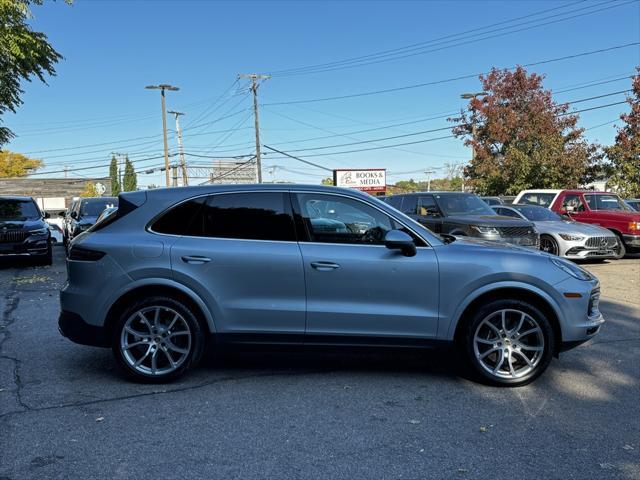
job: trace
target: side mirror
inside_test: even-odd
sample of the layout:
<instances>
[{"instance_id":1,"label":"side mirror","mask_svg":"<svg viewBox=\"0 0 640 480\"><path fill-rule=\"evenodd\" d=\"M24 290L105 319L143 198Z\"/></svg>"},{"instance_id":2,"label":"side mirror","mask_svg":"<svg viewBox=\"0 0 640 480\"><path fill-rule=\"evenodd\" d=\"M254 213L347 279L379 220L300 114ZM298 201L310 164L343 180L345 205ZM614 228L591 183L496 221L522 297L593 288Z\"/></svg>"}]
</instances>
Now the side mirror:
<instances>
[{"instance_id":1,"label":"side mirror","mask_svg":"<svg viewBox=\"0 0 640 480\"><path fill-rule=\"evenodd\" d=\"M386 248L393 250L400 250L403 255L409 257L416 255L416 247L414 242L410 235L400 230L390 230L385 236L384 241Z\"/></svg>"},{"instance_id":2,"label":"side mirror","mask_svg":"<svg viewBox=\"0 0 640 480\"><path fill-rule=\"evenodd\" d=\"M426 209L426 216L436 217L440 217L440 213L438 209L436 208L431 207Z\"/></svg>"},{"instance_id":3,"label":"side mirror","mask_svg":"<svg viewBox=\"0 0 640 480\"><path fill-rule=\"evenodd\" d=\"M44 212L44 217L45 219L49 219L51 216L49 212Z\"/></svg>"},{"instance_id":4,"label":"side mirror","mask_svg":"<svg viewBox=\"0 0 640 480\"><path fill-rule=\"evenodd\" d=\"M72 211L70 214L71 218L76 219L78 218L77 212L76 211Z\"/></svg>"}]
</instances>

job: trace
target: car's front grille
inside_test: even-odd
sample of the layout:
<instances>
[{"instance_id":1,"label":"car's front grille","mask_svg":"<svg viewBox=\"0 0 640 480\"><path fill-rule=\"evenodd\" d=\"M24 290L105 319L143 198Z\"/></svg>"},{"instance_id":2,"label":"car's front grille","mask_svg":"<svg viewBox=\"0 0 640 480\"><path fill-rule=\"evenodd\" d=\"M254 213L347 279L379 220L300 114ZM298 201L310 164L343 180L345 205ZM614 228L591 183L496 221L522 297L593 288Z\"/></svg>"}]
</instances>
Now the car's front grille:
<instances>
[{"instance_id":1,"label":"car's front grille","mask_svg":"<svg viewBox=\"0 0 640 480\"><path fill-rule=\"evenodd\" d=\"M533 228L529 227L498 227L499 233L500 231L501 236L506 237L514 237L535 236Z\"/></svg>"},{"instance_id":2,"label":"car's front grille","mask_svg":"<svg viewBox=\"0 0 640 480\"><path fill-rule=\"evenodd\" d=\"M13 230L0 230L0 243L21 242L25 240L27 236L27 232L23 230L11 229Z\"/></svg>"},{"instance_id":3,"label":"car's front grille","mask_svg":"<svg viewBox=\"0 0 640 480\"><path fill-rule=\"evenodd\" d=\"M591 237L587 239L586 244L587 247L598 248L614 248L617 243L617 237Z\"/></svg>"}]
</instances>

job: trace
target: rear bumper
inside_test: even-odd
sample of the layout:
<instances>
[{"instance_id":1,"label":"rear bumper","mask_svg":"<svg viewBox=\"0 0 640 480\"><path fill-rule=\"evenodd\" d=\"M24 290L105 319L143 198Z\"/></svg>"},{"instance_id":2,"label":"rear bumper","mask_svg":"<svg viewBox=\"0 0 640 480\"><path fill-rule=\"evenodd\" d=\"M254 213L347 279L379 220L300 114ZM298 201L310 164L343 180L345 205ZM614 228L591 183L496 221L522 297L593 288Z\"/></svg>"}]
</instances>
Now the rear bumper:
<instances>
[{"instance_id":1,"label":"rear bumper","mask_svg":"<svg viewBox=\"0 0 640 480\"><path fill-rule=\"evenodd\" d=\"M70 340L78 344L101 347L109 347L109 342L108 333L105 328L92 325L85 322L79 314L62 310L60 313L58 323L59 330L61 334Z\"/></svg>"}]
</instances>

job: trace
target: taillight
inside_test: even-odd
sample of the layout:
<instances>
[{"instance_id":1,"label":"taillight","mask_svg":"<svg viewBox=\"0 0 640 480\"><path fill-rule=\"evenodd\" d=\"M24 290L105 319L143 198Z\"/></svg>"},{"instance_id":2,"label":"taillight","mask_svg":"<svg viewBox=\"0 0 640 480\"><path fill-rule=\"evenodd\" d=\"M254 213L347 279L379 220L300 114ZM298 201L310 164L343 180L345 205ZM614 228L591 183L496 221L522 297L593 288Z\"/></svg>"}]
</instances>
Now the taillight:
<instances>
[{"instance_id":1,"label":"taillight","mask_svg":"<svg viewBox=\"0 0 640 480\"><path fill-rule=\"evenodd\" d=\"M105 256L105 252L90 249L72 245L69 252L68 259L76 261L95 261L99 260Z\"/></svg>"}]
</instances>

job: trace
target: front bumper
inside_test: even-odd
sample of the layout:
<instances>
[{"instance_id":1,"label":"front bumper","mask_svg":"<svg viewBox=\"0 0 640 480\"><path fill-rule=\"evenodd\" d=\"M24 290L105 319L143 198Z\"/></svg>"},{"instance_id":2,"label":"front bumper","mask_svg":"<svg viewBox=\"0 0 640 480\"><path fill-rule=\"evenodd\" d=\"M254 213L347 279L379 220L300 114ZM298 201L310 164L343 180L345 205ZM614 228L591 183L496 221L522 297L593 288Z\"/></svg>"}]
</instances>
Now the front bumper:
<instances>
[{"instance_id":1,"label":"front bumper","mask_svg":"<svg viewBox=\"0 0 640 480\"><path fill-rule=\"evenodd\" d=\"M599 309L600 291L599 282L595 279L591 281L584 281L571 278L558 283L555 287L562 296L561 307L563 314L560 327L562 336L560 350L571 348L589 340L598 334L605 320ZM581 295L576 298L576 294Z\"/></svg>"},{"instance_id":2,"label":"front bumper","mask_svg":"<svg viewBox=\"0 0 640 480\"><path fill-rule=\"evenodd\" d=\"M49 247L49 239L45 236L38 236L36 237L29 237L25 240L21 242L4 242L0 243L0 257L21 256L36 256L45 255Z\"/></svg>"},{"instance_id":3,"label":"front bumper","mask_svg":"<svg viewBox=\"0 0 640 480\"><path fill-rule=\"evenodd\" d=\"M628 234L624 234L623 237L626 246L635 247L636 247L640 248L640 235Z\"/></svg>"},{"instance_id":4,"label":"front bumper","mask_svg":"<svg viewBox=\"0 0 640 480\"><path fill-rule=\"evenodd\" d=\"M62 310L59 315L58 326L60 333L72 341L78 344L101 347L109 347L109 342L108 333L105 328L92 325L85 322L81 316L75 313Z\"/></svg>"}]
</instances>

